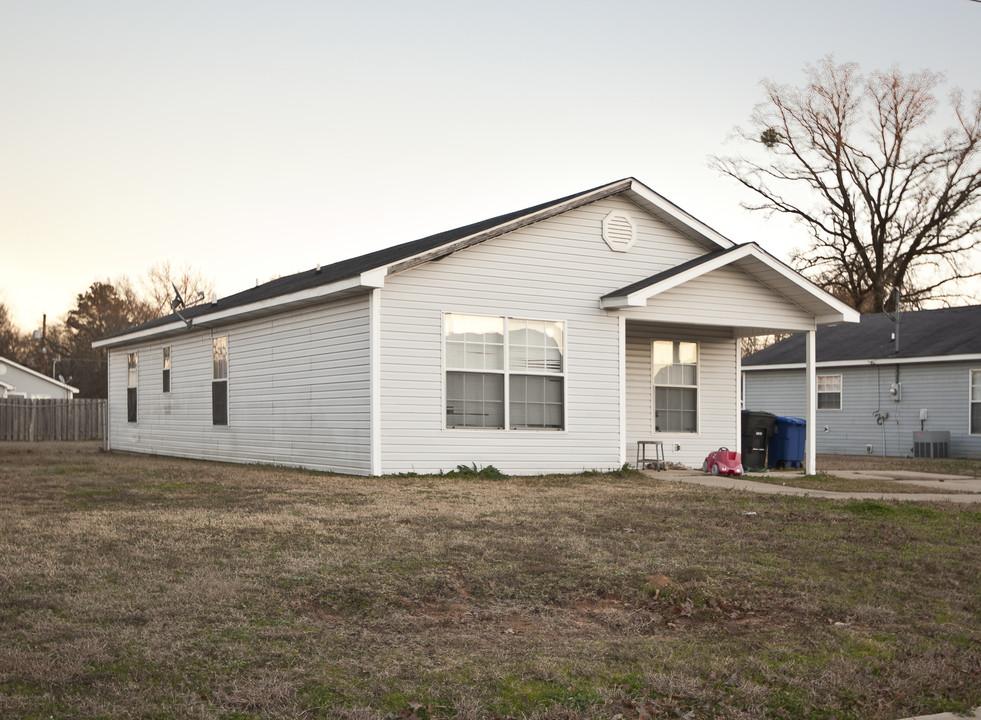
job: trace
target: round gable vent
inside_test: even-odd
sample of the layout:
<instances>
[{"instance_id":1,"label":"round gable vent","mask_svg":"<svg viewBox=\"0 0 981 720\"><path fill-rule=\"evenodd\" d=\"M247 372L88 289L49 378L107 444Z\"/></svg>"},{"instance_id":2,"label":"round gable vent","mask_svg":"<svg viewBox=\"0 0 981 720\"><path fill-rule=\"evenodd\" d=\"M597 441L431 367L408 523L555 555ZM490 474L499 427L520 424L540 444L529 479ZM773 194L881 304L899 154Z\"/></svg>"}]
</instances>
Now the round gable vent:
<instances>
[{"instance_id":1,"label":"round gable vent","mask_svg":"<svg viewBox=\"0 0 981 720\"><path fill-rule=\"evenodd\" d=\"M612 250L619 252L626 252L636 243L636 227L631 217L625 213L613 211L603 219L603 238Z\"/></svg>"}]
</instances>

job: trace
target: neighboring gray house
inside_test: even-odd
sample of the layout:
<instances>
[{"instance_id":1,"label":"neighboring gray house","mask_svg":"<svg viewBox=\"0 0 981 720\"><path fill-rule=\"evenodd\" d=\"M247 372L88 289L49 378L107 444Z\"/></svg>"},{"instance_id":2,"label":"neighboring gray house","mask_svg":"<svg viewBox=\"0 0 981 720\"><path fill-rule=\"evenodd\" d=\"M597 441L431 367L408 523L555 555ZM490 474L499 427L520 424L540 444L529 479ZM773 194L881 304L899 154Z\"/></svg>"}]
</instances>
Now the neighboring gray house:
<instances>
[{"instance_id":1,"label":"neighboring gray house","mask_svg":"<svg viewBox=\"0 0 981 720\"><path fill-rule=\"evenodd\" d=\"M777 331L810 331L825 323L858 320L856 313L753 244L736 245L630 177L551 202L274 281L104 338L93 345L108 348L109 445L112 449L239 462L275 463L366 475L449 470L460 464L494 465L507 473L571 472L619 467L634 460L637 440L662 439L668 460L698 466L710 450L739 444L739 337Z\"/></svg>"},{"instance_id":2,"label":"neighboring gray house","mask_svg":"<svg viewBox=\"0 0 981 720\"><path fill-rule=\"evenodd\" d=\"M53 399L72 399L79 391L78 389L0 356L0 398Z\"/></svg>"},{"instance_id":3,"label":"neighboring gray house","mask_svg":"<svg viewBox=\"0 0 981 720\"><path fill-rule=\"evenodd\" d=\"M820 328L817 333L817 377L816 448L818 453L908 456L914 454L914 440L920 441L915 454L933 455L933 447L949 434L949 455L957 457L981 457L981 305L891 314L863 315L859 324ZM804 413L804 339L794 335L743 360L745 408L795 416Z\"/></svg>"}]
</instances>

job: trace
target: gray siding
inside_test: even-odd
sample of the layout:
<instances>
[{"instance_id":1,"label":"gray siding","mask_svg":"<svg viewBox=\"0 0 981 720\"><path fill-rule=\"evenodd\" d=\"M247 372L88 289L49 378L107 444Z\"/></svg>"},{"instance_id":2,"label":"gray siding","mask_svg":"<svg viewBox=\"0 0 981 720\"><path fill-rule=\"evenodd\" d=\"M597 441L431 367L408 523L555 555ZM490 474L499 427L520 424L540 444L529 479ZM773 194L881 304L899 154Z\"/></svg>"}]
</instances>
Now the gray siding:
<instances>
[{"instance_id":1,"label":"gray siding","mask_svg":"<svg viewBox=\"0 0 981 720\"><path fill-rule=\"evenodd\" d=\"M449 470L462 463L491 464L511 474L615 468L620 462L620 443L626 443L626 461L635 459L635 438L650 437L651 423L640 410L628 416L627 440L620 433L619 316L599 308L600 296L702 254L706 251L625 200L614 197L570 212L387 279L381 302L382 472ZM444 429L442 342L442 313L446 312L554 320L566 322L566 429L562 432ZM736 406L735 341L710 335L704 351L704 430L697 442L686 436L676 459L698 465L711 447L732 443ZM602 219L613 209L628 212L638 225L639 240L628 253L612 252L601 237ZM649 341L646 374L628 352L630 396L651 396ZM682 336L662 327L665 339Z\"/></svg>"},{"instance_id":2,"label":"gray siding","mask_svg":"<svg viewBox=\"0 0 981 720\"><path fill-rule=\"evenodd\" d=\"M112 449L238 462L274 463L365 475L370 472L368 313L367 295L214 329L195 331L169 339L110 351L109 376L111 443ZM228 385L228 426L213 426L211 413L212 337L228 336L229 356ZM138 423L127 423L127 352L139 352ZM171 393L162 393L162 347L171 346Z\"/></svg>"},{"instance_id":3,"label":"gray siding","mask_svg":"<svg viewBox=\"0 0 981 720\"><path fill-rule=\"evenodd\" d=\"M888 392L896 378L896 365L869 365L857 367L819 368L818 375L842 374L842 410L817 410L817 453L864 455L870 445L874 455L907 456L912 454L913 433L921 429L920 410L927 409L928 417L922 428L929 431L949 431L951 435L951 455L960 457L981 454L981 435L969 435L969 386L971 369L981 369L981 362L907 364L899 366L899 380L902 386L901 399L896 403ZM804 370L756 370L745 372L745 408L804 418L805 406ZM874 414L877 410L890 415L880 426Z\"/></svg>"}]
</instances>

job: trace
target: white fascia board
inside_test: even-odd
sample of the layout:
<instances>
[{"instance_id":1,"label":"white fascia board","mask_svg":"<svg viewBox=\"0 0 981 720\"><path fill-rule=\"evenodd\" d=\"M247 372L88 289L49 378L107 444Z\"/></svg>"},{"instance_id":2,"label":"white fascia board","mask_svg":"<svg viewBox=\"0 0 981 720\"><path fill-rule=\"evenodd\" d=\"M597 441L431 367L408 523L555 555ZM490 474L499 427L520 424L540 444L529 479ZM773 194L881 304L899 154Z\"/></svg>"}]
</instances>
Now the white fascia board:
<instances>
[{"instance_id":1,"label":"white fascia board","mask_svg":"<svg viewBox=\"0 0 981 720\"><path fill-rule=\"evenodd\" d=\"M608 309L628 307L641 307L646 306L648 300L652 297L697 278L707 273L725 266L750 254L752 246L748 245L729 254L724 255L677 274L625 296L606 298L601 301L601 307Z\"/></svg>"},{"instance_id":2,"label":"white fascia board","mask_svg":"<svg viewBox=\"0 0 981 720\"><path fill-rule=\"evenodd\" d=\"M625 296L603 299L600 306L605 309L614 309L645 306L650 298L708 273L729 265L747 257L751 257L782 276L813 297L829 307L830 312L815 317L817 326L847 322L859 322L860 314L782 263L771 256L754 243L748 243L738 249L647 287Z\"/></svg>"},{"instance_id":3,"label":"white fascia board","mask_svg":"<svg viewBox=\"0 0 981 720\"><path fill-rule=\"evenodd\" d=\"M816 367L822 368L852 367L886 365L899 365L960 362L981 362L981 354L963 354L961 355L929 356L906 358L891 358L856 360L824 361L816 363ZM754 371L781 370L800 370L806 368L805 363L788 363L784 364L742 366L742 370L747 372Z\"/></svg>"},{"instance_id":4,"label":"white fascia board","mask_svg":"<svg viewBox=\"0 0 981 720\"><path fill-rule=\"evenodd\" d=\"M206 328L218 323L226 323L248 315L274 310L281 306L309 303L341 292L360 289L371 289L384 286L384 267L325 285L248 304L192 318L192 323L189 328L182 320L132 333L96 341L91 344L93 348L113 347L173 334L186 329Z\"/></svg>"},{"instance_id":5,"label":"white fascia board","mask_svg":"<svg viewBox=\"0 0 981 720\"><path fill-rule=\"evenodd\" d=\"M655 207L661 213L669 217L677 223L687 228L723 249L733 247L736 243L709 227L663 197L633 178L629 190L641 199Z\"/></svg>"},{"instance_id":6,"label":"white fascia board","mask_svg":"<svg viewBox=\"0 0 981 720\"><path fill-rule=\"evenodd\" d=\"M0 381L0 387L1 387L7 390L13 390L16 386Z\"/></svg>"},{"instance_id":7,"label":"white fascia board","mask_svg":"<svg viewBox=\"0 0 981 720\"><path fill-rule=\"evenodd\" d=\"M388 265L368 271L362 272L360 276L360 283L362 287L374 289L384 287L385 280L388 270Z\"/></svg>"},{"instance_id":8,"label":"white fascia board","mask_svg":"<svg viewBox=\"0 0 981 720\"><path fill-rule=\"evenodd\" d=\"M817 324L822 325L845 322L856 323L860 321L860 313L804 277L799 273L774 258L754 244L756 251L752 255L784 277L817 299L831 307L832 313L816 317Z\"/></svg>"}]
</instances>

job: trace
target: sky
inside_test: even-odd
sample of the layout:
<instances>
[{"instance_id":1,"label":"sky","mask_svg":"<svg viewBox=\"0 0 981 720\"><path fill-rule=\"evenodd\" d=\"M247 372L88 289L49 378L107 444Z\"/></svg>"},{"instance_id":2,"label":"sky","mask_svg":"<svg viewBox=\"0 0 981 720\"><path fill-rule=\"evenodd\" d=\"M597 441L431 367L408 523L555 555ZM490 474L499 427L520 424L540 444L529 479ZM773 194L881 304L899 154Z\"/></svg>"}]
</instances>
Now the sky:
<instances>
[{"instance_id":1,"label":"sky","mask_svg":"<svg viewBox=\"0 0 981 720\"><path fill-rule=\"evenodd\" d=\"M707 157L737 152L731 135L762 99L761 79L800 84L804 66L829 54L870 71L897 65L906 72L928 69L945 73L950 86L981 91L981 3L964 0L827 0L821 3L762 0L685 2L544 0L450 1L166 0L0 0L0 297L24 331L63 317L92 282L124 276L137 280L156 262L187 263L212 279L219 295L229 295L266 280L453 228L632 176L736 242L755 241L782 260L807 239L800 228L741 209L746 192L708 166Z\"/></svg>"}]
</instances>

